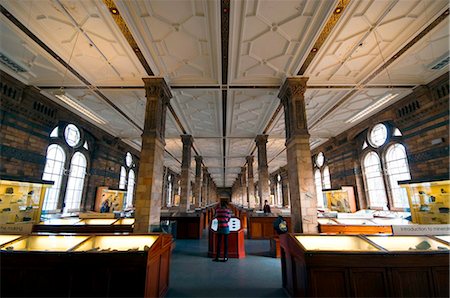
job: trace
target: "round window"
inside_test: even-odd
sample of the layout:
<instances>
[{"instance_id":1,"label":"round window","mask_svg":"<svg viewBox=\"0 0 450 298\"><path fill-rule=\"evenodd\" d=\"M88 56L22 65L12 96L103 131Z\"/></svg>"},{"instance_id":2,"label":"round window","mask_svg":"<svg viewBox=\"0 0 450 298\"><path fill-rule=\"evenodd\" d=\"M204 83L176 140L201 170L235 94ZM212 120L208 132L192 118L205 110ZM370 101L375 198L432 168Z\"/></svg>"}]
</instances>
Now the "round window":
<instances>
[{"instance_id":1,"label":"round window","mask_svg":"<svg viewBox=\"0 0 450 298\"><path fill-rule=\"evenodd\" d=\"M317 156L316 157L316 165L319 167L323 166L324 162L324 156L323 152L319 152Z\"/></svg>"},{"instance_id":2,"label":"round window","mask_svg":"<svg viewBox=\"0 0 450 298\"><path fill-rule=\"evenodd\" d=\"M375 125L370 132L369 139L370 144L374 147L379 147L385 143L387 139L387 129L385 125L381 123Z\"/></svg>"},{"instance_id":3,"label":"round window","mask_svg":"<svg viewBox=\"0 0 450 298\"><path fill-rule=\"evenodd\" d=\"M65 134L64 132L65 139L68 145L72 147L75 147L80 141L80 132L78 128L74 125L73 124L69 124L65 129Z\"/></svg>"},{"instance_id":4,"label":"round window","mask_svg":"<svg viewBox=\"0 0 450 298\"><path fill-rule=\"evenodd\" d=\"M132 160L132 156L128 151L126 155L126 159L125 162L126 160L126 165L129 167L131 167L133 159Z\"/></svg>"}]
</instances>

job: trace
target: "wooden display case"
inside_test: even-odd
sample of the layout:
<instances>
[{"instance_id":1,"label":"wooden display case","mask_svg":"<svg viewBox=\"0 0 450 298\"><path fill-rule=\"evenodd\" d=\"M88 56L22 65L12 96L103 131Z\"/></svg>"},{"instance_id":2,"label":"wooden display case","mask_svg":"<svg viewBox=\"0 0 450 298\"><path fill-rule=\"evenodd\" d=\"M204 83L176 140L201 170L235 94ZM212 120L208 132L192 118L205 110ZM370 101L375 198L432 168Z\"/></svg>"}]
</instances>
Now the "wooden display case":
<instances>
[{"instance_id":1,"label":"wooden display case","mask_svg":"<svg viewBox=\"0 0 450 298\"><path fill-rule=\"evenodd\" d=\"M126 232L130 233L133 232L134 224L134 218L110 219L95 219L91 218L87 219L73 218L63 218L61 219L53 219L41 222L33 226L33 232L67 233L113 233Z\"/></svg>"},{"instance_id":2,"label":"wooden display case","mask_svg":"<svg viewBox=\"0 0 450 298\"><path fill-rule=\"evenodd\" d=\"M245 256L244 230L241 225L241 221L237 218L232 218L230 221L230 233L228 236L228 258L244 258ZM210 226L208 238L208 257L215 257L217 253L217 232L216 234L217 227L217 223L213 223L218 220L214 219ZM224 242L222 239L221 248L221 253L220 257L223 257ZM239 222L238 224L235 222Z\"/></svg>"},{"instance_id":3,"label":"wooden display case","mask_svg":"<svg viewBox=\"0 0 450 298\"><path fill-rule=\"evenodd\" d=\"M440 181L407 181L398 183L401 187L406 189L410 206L412 221L418 224L449 224L450 222L449 212L450 206L450 180L442 180Z\"/></svg>"},{"instance_id":4,"label":"wooden display case","mask_svg":"<svg viewBox=\"0 0 450 298\"><path fill-rule=\"evenodd\" d=\"M53 185L53 181L37 180L24 181L9 179L5 179L5 177L1 177L0 184L0 224L34 223L39 222L42 210L42 206L47 188Z\"/></svg>"},{"instance_id":5,"label":"wooden display case","mask_svg":"<svg viewBox=\"0 0 450 298\"><path fill-rule=\"evenodd\" d=\"M164 296L168 288L170 263L172 243L172 236L165 234L148 234L134 235L82 235L72 236L52 235L48 236L40 235L32 235L1 245L0 252L2 263L0 280L2 285L1 290L1 297L17 296L28 297L44 296L73 297L159 297Z\"/></svg>"},{"instance_id":6,"label":"wooden display case","mask_svg":"<svg viewBox=\"0 0 450 298\"><path fill-rule=\"evenodd\" d=\"M106 186L102 186L97 188L96 198L95 202L94 211L98 212L107 213L112 213L115 211L121 211L125 209L126 199L126 195L127 191L120 189L112 189ZM108 206L108 210L106 211L101 207L106 204Z\"/></svg>"},{"instance_id":7,"label":"wooden display case","mask_svg":"<svg viewBox=\"0 0 450 298\"><path fill-rule=\"evenodd\" d=\"M248 218L248 232L247 237L250 239L270 239L278 235L277 234L273 227L273 223L277 218L277 216L271 216L263 214L259 215L252 213ZM283 217L287 224L289 232L292 232L291 220L290 216L283 216Z\"/></svg>"},{"instance_id":8,"label":"wooden display case","mask_svg":"<svg viewBox=\"0 0 450 298\"><path fill-rule=\"evenodd\" d=\"M379 236L315 235L285 234L280 236L283 286L292 297L312 296L329 297L341 296L354 297L384 297L389 296L402 297L406 296L425 297L449 297L449 246L443 241L438 241L426 236Z\"/></svg>"},{"instance_id":9,"label":"wooden display case","mask_svg":"<svg viewBox=\"0 0 450 298\"><path fill-rule=\"evenodd\" d=\"M176 221L177 230L176 233L176 239L201 239L204 227L204 214L200 211L201 212L185 213L177 213L169 215L165 215L161 214L160 219L161 221L166 220L172 221Z\"/></svg>"}]
</instances>

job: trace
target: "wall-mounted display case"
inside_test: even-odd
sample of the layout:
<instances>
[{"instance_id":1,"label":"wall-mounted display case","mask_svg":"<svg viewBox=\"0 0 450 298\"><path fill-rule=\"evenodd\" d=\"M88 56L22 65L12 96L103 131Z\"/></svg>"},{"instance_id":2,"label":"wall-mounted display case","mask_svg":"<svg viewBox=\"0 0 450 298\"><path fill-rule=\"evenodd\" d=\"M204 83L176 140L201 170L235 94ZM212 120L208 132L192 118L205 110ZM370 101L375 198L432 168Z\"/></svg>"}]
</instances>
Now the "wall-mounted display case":
<instances>
[{"instance_id":1,"label":"wall-mounted display case","mask_svg":"<svg viewBox=\"0 0 450 298\"><path fill-rule=\"evenodd\" d=\"M24 297L157 297L164 296L168 288L169 278L169 268L172 246L172 236L167 234L134 234L130 235L28 235L9 242L0 246L1 267L0 281L2 285L1 294L5 297L15 296Z\"/></svg>"},{"instance_id":2,"label":"wall-mounted display case","mask_svg":"<svg viewBox=\"0 0 450 298\"><path fill-rule=\"evenodd\" d=\"M95 203L94 209L96 212L107 213L112 213L115 211L123 211L125 208L126 200L126 196L127 190L114 189L104 186L97 188L96 198Z\"/></svg>"},{"instance_id":3,"label":"wall-mounted display case","mask_svg":"<svg viewBox=\"0 0 450 298\"><path fill-rule=\"evenodd\" d=\"M444 180L442 181L416 182L412 181L399 183L401 187L405 188L407 192L411 211L412 221L419 224L449 224L450 222L449 212L450 204L450 180Z\"/></svg>"},{"instance_id":4,"label":"wall-mounted display case","mask_svg":"<svg viewBox=\"0 0 450 298\"><path fill-rule=\"evenodd\" d=\"M390 296L399 297L409 296L422 297L449 297L449 247L446 242L429 236L363 236L286 234L280 235L282 274L283 286L292 297L315 296L338 297L386 297Z\"/></svg>"},{"instance_id":5,"label":"wall-mounted display case","mask_svg":"<svg viewBox=\"0 0 450 298\"><path fill-rule=\"evenodd\" d=\"M41 180L37 181L18 181L10 179L0 179L0 224L30 223L39 222L46 190L47 188L52 186L54 182Z\"/></svg>"},{"instance_id":6,"label":"wall-mounted display case","mask_svg":"<svg viewBox=\"0 0 450 298\"><path fill-rule=\"evenodd\" d=\"M327 204L327 208L332 211L345 212L356 212L356 205L354 193L354 190L352 186L342 186L341 189L337 189L323 190L323 194Z\"/></svg>"}]
</instances>

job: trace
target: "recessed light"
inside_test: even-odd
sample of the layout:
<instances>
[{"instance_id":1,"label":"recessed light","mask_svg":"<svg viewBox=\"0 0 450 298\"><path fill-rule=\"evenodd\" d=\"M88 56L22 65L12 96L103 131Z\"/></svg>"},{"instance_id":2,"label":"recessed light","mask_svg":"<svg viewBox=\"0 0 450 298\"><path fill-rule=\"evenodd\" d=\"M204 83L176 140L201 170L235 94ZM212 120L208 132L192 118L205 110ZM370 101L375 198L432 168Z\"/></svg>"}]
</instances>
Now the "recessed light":
<instances>
[{"instance_id":1,"label":"recessed light","mask_svg":"<svg viewBox=\"0 0 450 298\"><path fill-rule=\"evenodd\" d=\"M311 52L312 51L313 52L317 52L318 50L316 47L312 48Z\"/></svg>"},{"instance_id":2,"label":"recessed light","mask_svg":"<svg viewBox=\"0 0 450 298\"><path fill-rule=\"evenodd\" d=\"M342 11L342 7L337 7L334 11L335 14L340 14Z\"/></svg>"},{"instance_id":3,"label":"recessed light","mask_svg":"<svg viewBox=\"0 0 450 298\"><path fill-rule=\"evenodd\" d=\"M119 13L117 9L113 7L114 8L110 8L111 13L115 15L118 15Z\"/></svg>"}]
</instances>

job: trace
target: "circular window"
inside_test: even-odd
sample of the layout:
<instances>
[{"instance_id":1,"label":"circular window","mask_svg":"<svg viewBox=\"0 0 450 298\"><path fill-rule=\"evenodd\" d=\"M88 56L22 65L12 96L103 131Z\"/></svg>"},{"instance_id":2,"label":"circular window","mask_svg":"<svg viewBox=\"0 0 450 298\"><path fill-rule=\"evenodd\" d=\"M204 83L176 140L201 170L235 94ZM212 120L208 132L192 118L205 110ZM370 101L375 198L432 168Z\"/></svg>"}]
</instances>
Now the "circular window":
<instances>
[{"instance_id":1,"label":"circular window","mask_svg":"<svg viewBox=\"0 0 450 298\"><path fill-rule=\"evenodd\" d=\"M319 152L317 156L316 157L316 165L319 167L323 166L324 162L324 156L323 152Z\"/></svg>"},{"instance_id":2,"label":"circular window","mask_svg":"<svg viewBox=\"0 0 450 298\"><path fill-rule=\"evenodd\" d=\"M129 167L131 167L133 159L132 160L132 156L128 151L126 155L126 159L125 162L126 160L126 165Z\"/></svg>"},{"instance_id":3,"label":"circular window","mask_svg":"<svg viewBox=\"0 0 450 298\"><path fill-rule=\"evenodd\" d=\"M65 129L65 134L64 132L65 139L68 145L72 147L75 147L80 141L80 132L78 128L74 125L73 124L69 124Z\"/></svg>"},{"instance_id":4,"label":"circular window","mask_svg":"<svg viewBox=\"0 0 450 298\"><path fill-rule=\"evenodd\" d=\"M387 139L387 129L385 125L380 123L376 125L375 125L371 131L369 137L369 141L371 145L375 147L379 147L385 143Z\"/></svg>"}]
</instances>

